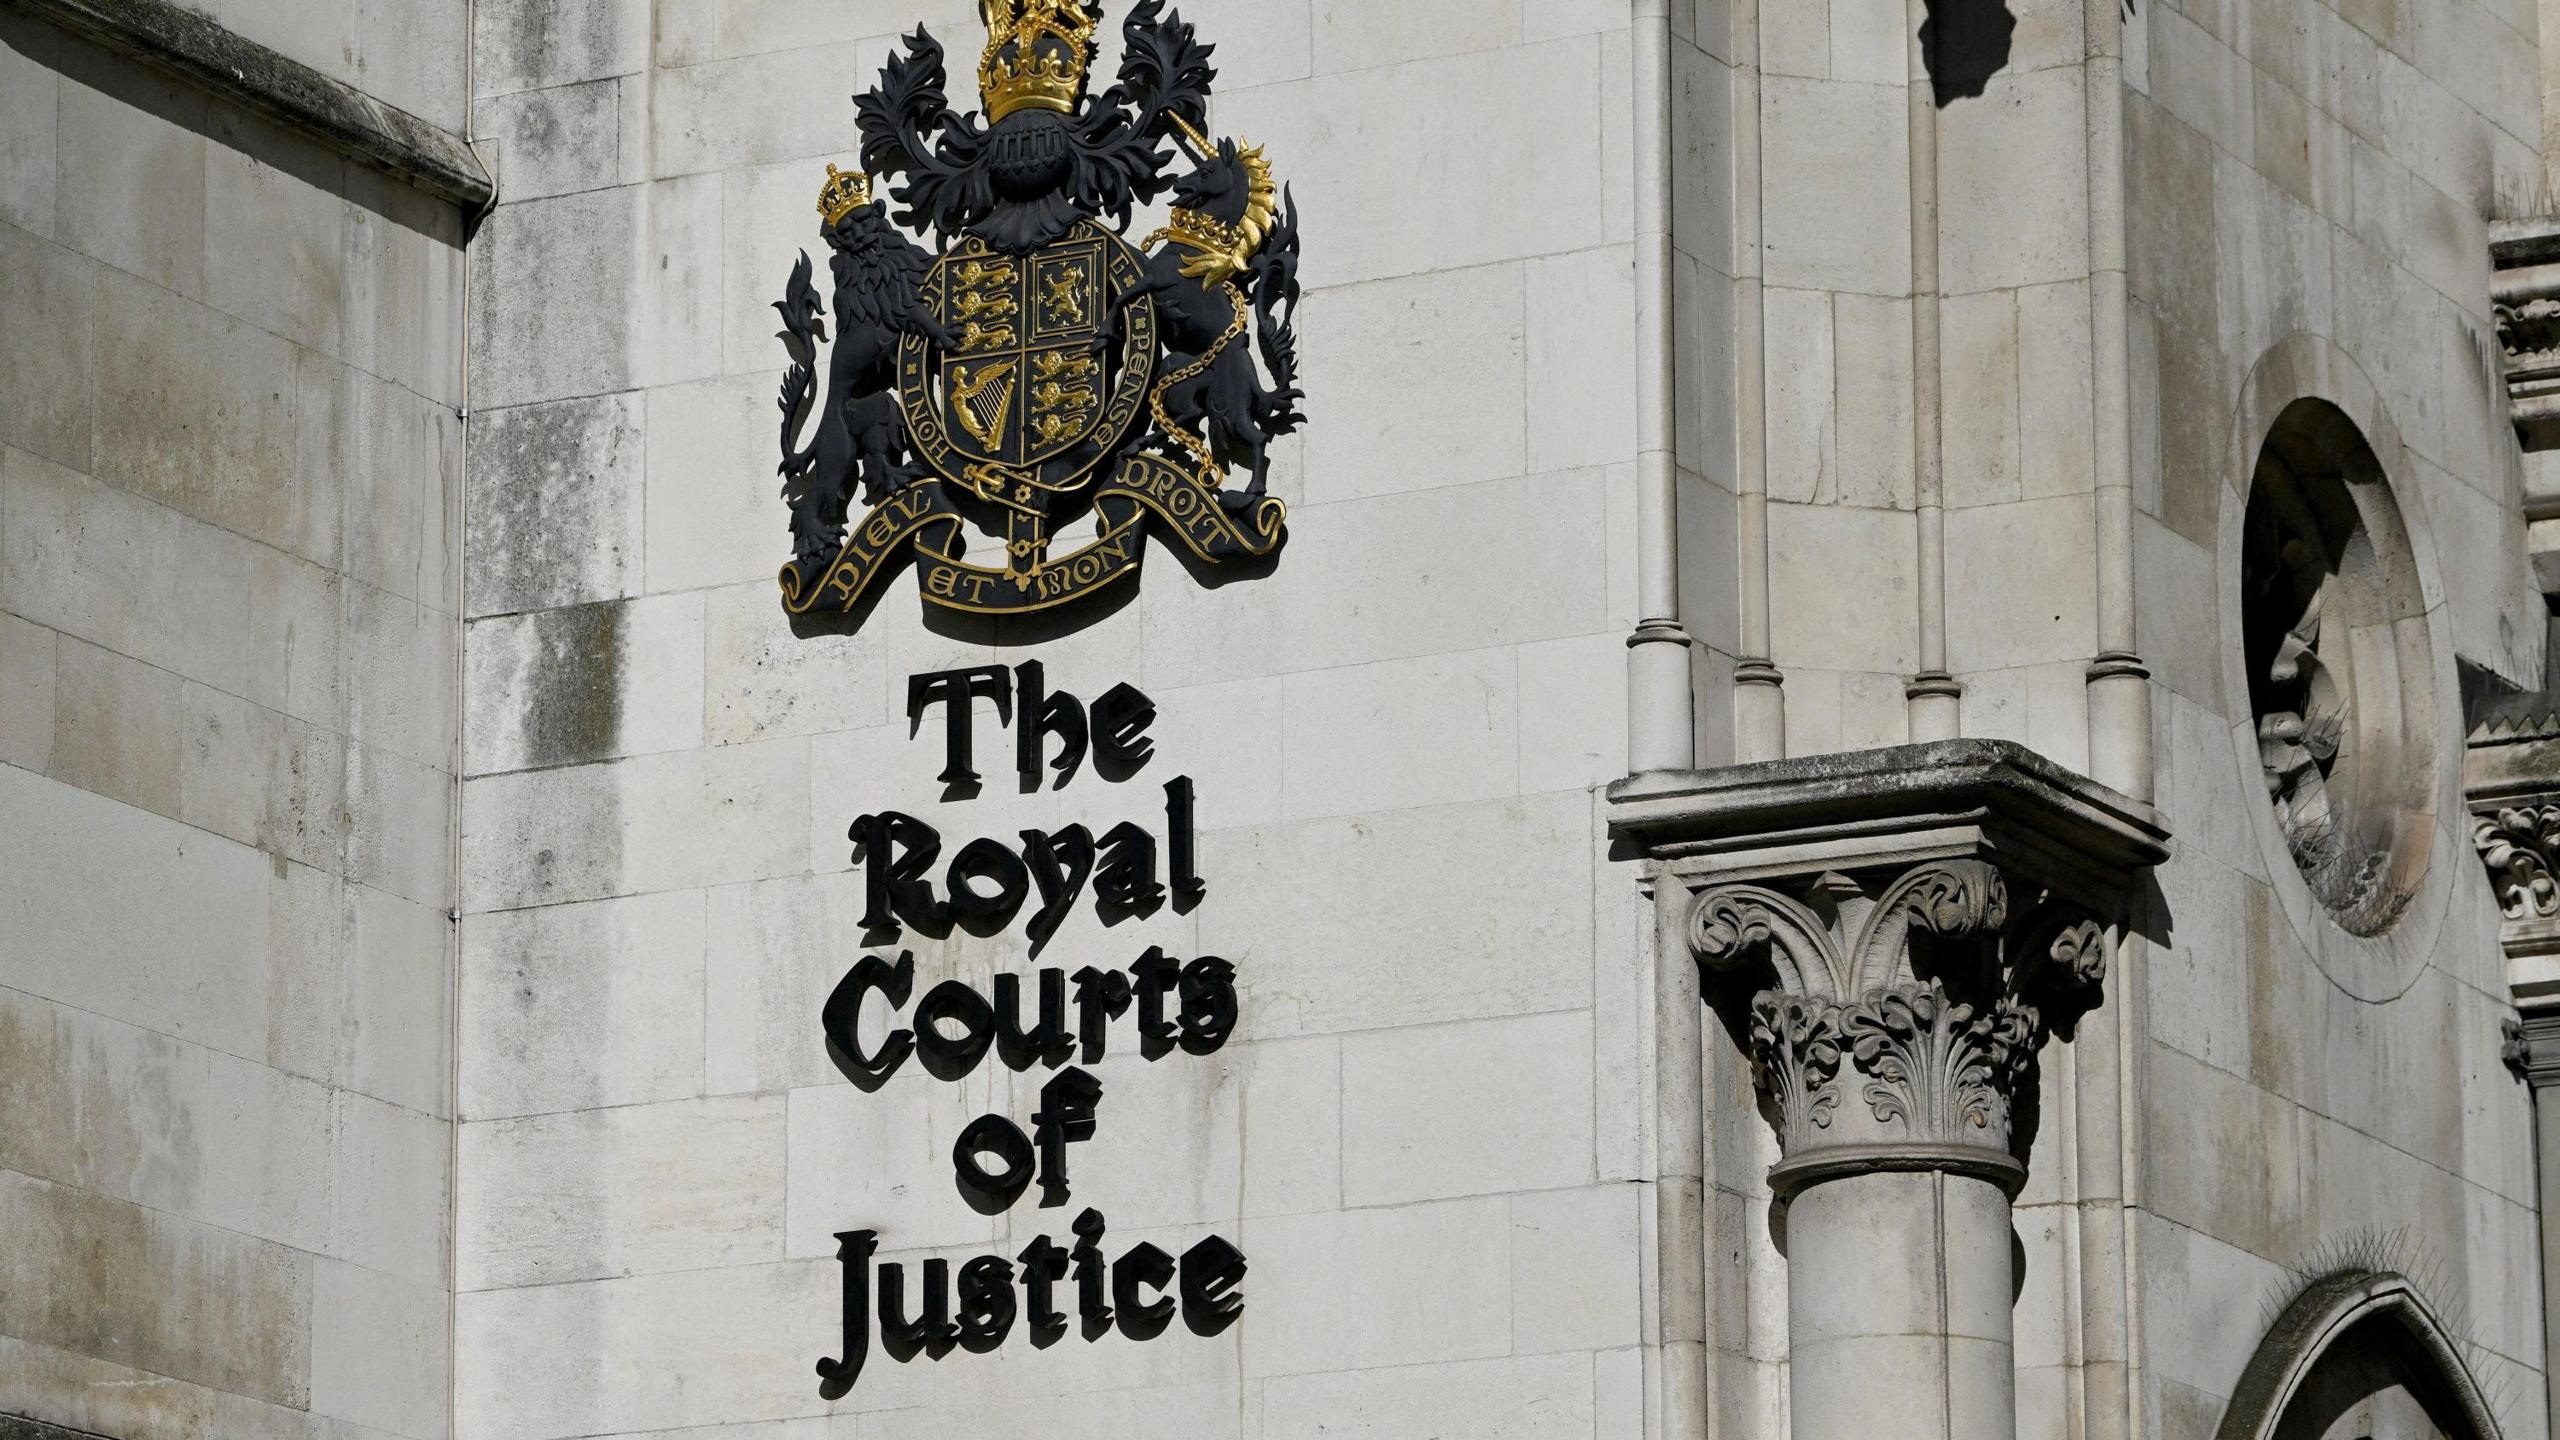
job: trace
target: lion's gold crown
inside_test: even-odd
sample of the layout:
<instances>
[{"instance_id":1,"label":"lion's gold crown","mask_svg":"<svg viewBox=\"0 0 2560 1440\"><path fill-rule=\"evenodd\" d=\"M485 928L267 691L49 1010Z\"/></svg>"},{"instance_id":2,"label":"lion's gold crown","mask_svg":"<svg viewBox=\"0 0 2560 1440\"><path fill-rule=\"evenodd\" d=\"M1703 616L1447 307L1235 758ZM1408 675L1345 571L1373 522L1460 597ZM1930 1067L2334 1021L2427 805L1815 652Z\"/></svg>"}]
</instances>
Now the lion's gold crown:
<instances>
[{"instance_id":1,"label":"lion's gold crown","mask_svg":"<svg viewBox=\"0 0 2560 1440\"><path fill-rule=\"evenodd\" d=\"M827 225L834 226L856 210L872 202L871 185L868 175L860 171L846 172L829 163L827 179L821 191L817 207Z\"/></svg>"},{"instance_id":2,"label":"lion's gold crown","mask_svg":"<svg viewBox=\"0 0 2560 1440\"><path fill-rule=\"evenodd\" d=\"M1082 93L1095 51L1094 39L1097 23L1080 0L980 0L990 37L978 73L983 103L990 123L998 123L1019 110L1038 108L1071 115Z\"/></svg>"}]
</instances>

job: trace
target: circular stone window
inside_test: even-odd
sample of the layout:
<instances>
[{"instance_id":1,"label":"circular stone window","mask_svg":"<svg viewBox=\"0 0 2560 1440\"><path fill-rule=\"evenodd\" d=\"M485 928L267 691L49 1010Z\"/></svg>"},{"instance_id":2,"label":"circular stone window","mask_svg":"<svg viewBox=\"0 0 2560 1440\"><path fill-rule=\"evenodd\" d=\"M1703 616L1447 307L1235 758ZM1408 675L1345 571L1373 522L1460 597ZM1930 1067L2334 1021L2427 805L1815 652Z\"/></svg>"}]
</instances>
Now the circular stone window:
<instances>
[{"instance_id":1,"label":"circular stone window","mask_svg":"<svg viewBox=\"0 0 2560 1440\"><path fill-rule=\"evenodd\" d=\"M2404 527L2375 454L2347 415L2323 400L2299 400L2282 411L2259 455L2247 504L2242 550L2244 659L2261 770L2281 835L2309 887L2341 927L2357 935L2378 936L2396 922L2426 875L2432 826L2431 789L2435 761L2434 668L2421 585Z\"/></svg>"}]
</instances>

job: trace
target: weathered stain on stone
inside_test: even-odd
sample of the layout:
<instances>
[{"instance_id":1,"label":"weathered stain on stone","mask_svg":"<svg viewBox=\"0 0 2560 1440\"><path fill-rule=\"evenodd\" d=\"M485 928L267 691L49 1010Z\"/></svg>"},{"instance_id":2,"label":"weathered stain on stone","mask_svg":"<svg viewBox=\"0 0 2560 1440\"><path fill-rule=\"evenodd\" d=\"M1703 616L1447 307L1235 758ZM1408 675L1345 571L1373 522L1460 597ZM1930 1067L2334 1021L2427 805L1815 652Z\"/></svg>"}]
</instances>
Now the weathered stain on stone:
<instances>
[{"instance_id":1,"label":"weathered stain on stone","mask_svg":"<svg viewBox=\"0 0 2560 1440\"><path fill-rule=\"evenodd\" d=\"M475 615L510 613L614 598L631 592L639 559L640 468L643 451L636 402L629 396L609 396L487 412L471 425L468 464L469 535L466 550L466 612Z\"/></svg>"},{"instance_id":2,"label":"weathered stain on stone","mask_svg":"<svg viewBox=\"0 0 2560 1440\"><path fill-rule=\"evenodd\" d=\"M0 1333L290 1407L308 1405L309 1259L297 1251L75 1189L0 1171L0 1231L12 1239L0 1252Z\"/></svg>"}]
</instances>

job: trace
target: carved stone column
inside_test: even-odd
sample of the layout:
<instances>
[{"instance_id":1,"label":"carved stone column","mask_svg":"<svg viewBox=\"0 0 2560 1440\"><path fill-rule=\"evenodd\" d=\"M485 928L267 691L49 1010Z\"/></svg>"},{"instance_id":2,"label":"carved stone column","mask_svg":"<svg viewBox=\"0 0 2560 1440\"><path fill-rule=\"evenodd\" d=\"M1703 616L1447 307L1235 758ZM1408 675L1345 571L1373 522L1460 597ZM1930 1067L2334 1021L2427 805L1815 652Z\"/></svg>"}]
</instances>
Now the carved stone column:
<instances>
[{"instance_id":1,"label":"carved stone column","mask_svg":"<svg viewBox=\"0 0 2560 1440\"><path fill-rule=\"evenodd\" d=\"M2149 808L2003 742L1953 741L1632 781L1614 791L1616 831L1655 861L1658 904L1682 904L1706 1002L1746 1053L1783 1156L1770 1172L1788 1254L1792 1433L1799 1440L1868 1440L1875 1435L2002 1440L2015 1434L2010 1205L2027 1174L2037 1053L2099 1000L2112 932L2165 838Z\"/></svg>"}]
</instances>

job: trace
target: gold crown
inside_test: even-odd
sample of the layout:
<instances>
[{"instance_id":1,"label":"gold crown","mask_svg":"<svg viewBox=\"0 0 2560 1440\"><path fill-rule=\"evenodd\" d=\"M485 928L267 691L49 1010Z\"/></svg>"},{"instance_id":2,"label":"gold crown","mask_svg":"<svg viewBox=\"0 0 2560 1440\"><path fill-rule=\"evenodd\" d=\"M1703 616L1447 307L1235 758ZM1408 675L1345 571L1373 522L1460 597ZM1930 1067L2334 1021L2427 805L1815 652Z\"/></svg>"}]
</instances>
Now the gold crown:
<instances>
[{"instance_id":1,"label":"gold crown","mask_svg":"<svg viewBox=\"0 0 2560 1440\"><path fill-rule=\"evenodd\" d=\"M846 172L829 163L827 180L821 190L817 207L827 226L833 226L872 200L869 176L861 171Z\"/></svg>"},{"instance_id":2,"label":"gold crown","mask_svg":"<svg viewBox=\"0 0 2560 1440\"><path fill-rule=\"evenodd\" d=\"M1033 107L1071 115L1085 85L1094 50L1095 21L1080 0L981 0L982 14L990 34L979 72L982 99L991 125L1020 110Z\"/></svg>"}]
</instances>

